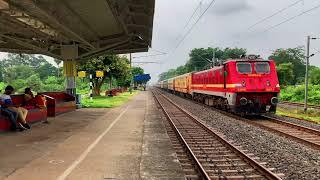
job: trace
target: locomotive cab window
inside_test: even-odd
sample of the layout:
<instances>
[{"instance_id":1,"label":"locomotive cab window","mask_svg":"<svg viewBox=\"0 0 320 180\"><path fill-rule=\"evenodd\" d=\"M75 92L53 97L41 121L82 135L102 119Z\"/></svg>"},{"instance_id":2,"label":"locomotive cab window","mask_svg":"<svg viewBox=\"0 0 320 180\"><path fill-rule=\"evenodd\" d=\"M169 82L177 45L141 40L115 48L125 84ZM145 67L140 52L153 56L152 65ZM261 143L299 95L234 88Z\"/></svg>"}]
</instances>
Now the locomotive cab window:
<instances>
[{"instance_id":1,"label":"locomotive cab window","mask_svg":"<svg viewBox=\"0 0 320 180\"><path fill-rule=\"evenodd\" d=\"M244 74L248 74L252 73L252 68L250 63L242 62L238 62L237 65L237 71L240 73Z\"/></svg>"},{"instance_id":2,"label":"locomotive cab window","mask_svg":"<svg viewBox=\"0 0 320 180\"><path fill-rule=\"evenodd\" d=\"M268 62L256 62L255 65L255 69L256 73L263 74L268 74L270 71L270 66Z\"/></svg>"}]
</instances>

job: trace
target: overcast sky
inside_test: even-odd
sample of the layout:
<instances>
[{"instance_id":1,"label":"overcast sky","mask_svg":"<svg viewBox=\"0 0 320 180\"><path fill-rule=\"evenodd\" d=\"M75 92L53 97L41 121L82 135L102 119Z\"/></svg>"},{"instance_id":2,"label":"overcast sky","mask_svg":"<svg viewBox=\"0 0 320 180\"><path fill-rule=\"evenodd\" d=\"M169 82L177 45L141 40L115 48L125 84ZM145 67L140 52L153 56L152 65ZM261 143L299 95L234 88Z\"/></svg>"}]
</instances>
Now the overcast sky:
<instances>
[{"instance_id":1,"label":"overcast sky","mask_svg":"<svg viewBox=\"0 0 320 180\"><path fill-rule=\"evenodd\" d=\"M188 60L188 54L192 48L223 47L232 47L247 48L250 54L259 54L266 58L277 48L286 48L306 45L306 35L312 35L316 37L320 37L320 8L303 15L277 27L269 31L265 32L265 30L272 26L280 23L289 18L297 15L313 7L320 5L320 0L305 0L300 2L288 9L249 30L247 28L260 20L298 1L296 0L217 0L216 1L177 49L173 51L181 38L188 30L200 15L207 7L211 0L203 0L201 8L197 10L196 14L186 29L184 27L194 10L199 4L200 0L156 0L156 5L153 32L153 40L152 47L148 53L139 53L133 54L133 57L156 54L160 51L168 53L168 55L145 58L139 58L133 59L134 62L143 61L155 61L161 64L139 64L140 67L144 68L146 73L150 73L152 77L153 82L157 80L160 73L183 64ZM320 51L320 40L315 40L311 42L311 52ZM311 64L320 66L320 53L310 59ZM0 52L0 58L5 55Z\"/></svg>"},{"instance_id":2,"label":"overcast sky","mask_svg":"<svg viewBox=\"0 0 320 180\"><path fill-rule=\"evenodd\" d=\"M188 60L188 54L192 48L209 47L232 47L247 48L249 54L259 54L266 58L277 48L286 48L306 45L306 36L309 35L320 37L320 8L296 18L269 31L265 32L265 30L288 19L316 6L320 5L320 0L307 0L301 1L295 5L270 19L250 29L248 27L280 10L298 1L295 0L216 0L212 7L206 13L180 46L173 52L174 48L182 37L207 7L211 0L204 0L200 9L187 28L183 28L194 10L199 4L200 0L156 0L156 6L153 33L153 39L152 48L148 53L133 54L136 56L158 54L152 49L169 53L167 55L154 57L134 59L135 62L140 61L155 61L162 64L150 64L138 65L144 68L146 72L152 75L153 81L157 80L160 73L183 64ZM311 42L311 52L320 51L320 40L315 40ZM311 64L320 66L320 54L311 58Z\"/></svg>"}]
</instances>

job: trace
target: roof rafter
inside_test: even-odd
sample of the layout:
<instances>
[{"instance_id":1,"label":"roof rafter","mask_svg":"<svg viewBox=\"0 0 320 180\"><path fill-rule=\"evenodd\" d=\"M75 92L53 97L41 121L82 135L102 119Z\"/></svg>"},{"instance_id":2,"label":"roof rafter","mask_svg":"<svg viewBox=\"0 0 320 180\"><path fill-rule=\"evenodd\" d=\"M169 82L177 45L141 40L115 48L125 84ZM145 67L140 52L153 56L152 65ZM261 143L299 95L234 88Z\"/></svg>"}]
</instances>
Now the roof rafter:
<instances>
[{"instance_id":1,"label":"roof rafter","mask_svg":"<svg viewBox=\"0 0 320 180\"><path fill-rule=\"evenodd\" d=\"M46 18L55 24L61 30L67 33L68 34L72 35L74 38L90 47L90 48L94 49L95 47L88 41L75 32L65 25L59 22L56 17L55 17L51 14L50 14L41 8L37 2L37 1L28 0L28 3L30 3L34 6L32 7L37 9L36 10L39 12ZM19 7L19 5L14 5L17 6Z\"/></svg>"}]
</instances>

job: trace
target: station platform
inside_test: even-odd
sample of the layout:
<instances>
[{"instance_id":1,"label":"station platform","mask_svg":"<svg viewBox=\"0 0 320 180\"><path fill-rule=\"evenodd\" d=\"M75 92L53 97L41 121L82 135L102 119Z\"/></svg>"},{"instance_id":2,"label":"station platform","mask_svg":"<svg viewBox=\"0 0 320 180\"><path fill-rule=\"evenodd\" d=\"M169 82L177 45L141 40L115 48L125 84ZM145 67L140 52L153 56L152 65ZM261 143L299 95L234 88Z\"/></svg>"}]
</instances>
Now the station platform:
<instances>
[{"instance_id":1,"label":"station platform","mask_svg":"<svg viewBox=\"0 0 320 180\"><path fill-rule=\"evenodd\" d=\"M111 109L82 109L69 113L58 116L54 119L50 119L51 124L38 124L29 131L18 133L8 133L0 134L0 179L17 180L23 179L42 180L68 179L81 180L120 179L176 179L174 180L185 179L184 175L163 124L161 115L150 92L146 91L138 94L129 102L123 106Z\"/></svg>"}]
</instances>

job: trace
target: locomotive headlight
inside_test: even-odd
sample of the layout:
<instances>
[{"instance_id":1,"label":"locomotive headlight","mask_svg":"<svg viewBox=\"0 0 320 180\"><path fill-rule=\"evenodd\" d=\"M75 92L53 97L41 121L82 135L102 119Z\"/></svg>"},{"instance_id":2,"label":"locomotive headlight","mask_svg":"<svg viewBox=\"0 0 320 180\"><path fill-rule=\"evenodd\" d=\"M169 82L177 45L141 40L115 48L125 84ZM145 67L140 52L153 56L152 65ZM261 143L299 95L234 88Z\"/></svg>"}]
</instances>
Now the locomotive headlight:
<instances>
[{"instance_id":1,"label":"locomotive headlight","mask_svg":"<svg viewBox=\"0 0 320 180\"><path fill-rule=\"evenodd\" d=\"M243 85L241 86L246 87L246 83L243 79L242 84Z\"/></svg>"},{"instance_id":2,"label":"locomotive headlight","mask_svg":"<svg viewBox=\"0 0 320 180\"><path fill-rule=\"evenodd\" d=\"M243 98L240 98L240 104L243 106L247 105L248 101L245 97L241 97Z\"/></svg>"},{"instance_id":3,"label":"locomotive headlight","mask_svg":"<svg viewBox=\"0 0 320 180\"><path fill-rule=\"evenodd\" d=\"M272 97L271 99L271 103L272 105L276 105L278 102L278 98L276 97Z\"/></svg>"},{"instance_id":4,"label":"locomotive headlight","mask_svg":"<svg viewBox=\"0 0 320 180\"><path fill-rule=\"evenodd\" d=\"M271 84L269 80L267 80L267 86L271 86Z\"/></svg>"}]
</instances>

